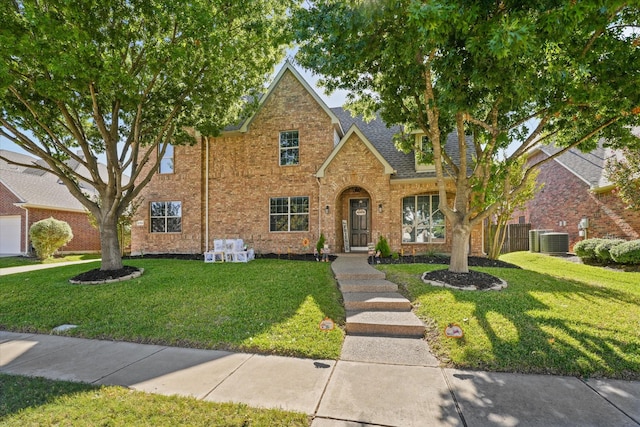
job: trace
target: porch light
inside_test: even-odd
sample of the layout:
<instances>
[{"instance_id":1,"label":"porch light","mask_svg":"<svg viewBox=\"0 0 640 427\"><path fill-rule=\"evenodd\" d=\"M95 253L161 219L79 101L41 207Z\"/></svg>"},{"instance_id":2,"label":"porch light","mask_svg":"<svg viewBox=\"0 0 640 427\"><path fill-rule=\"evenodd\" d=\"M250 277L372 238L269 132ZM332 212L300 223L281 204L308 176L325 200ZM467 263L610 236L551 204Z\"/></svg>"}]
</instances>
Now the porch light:
<instances>
[{"instance_id":1,"label":"porch light","mask_svg":"<svg viewBox=\"0 0 640 427\"><path fill-rule=\"evenodd\" d=\"M329 214L330 210L330 209L329 205L326 205L325 208L325 213L328 214Z\"/></svg>"},{"instance_id":2,"label":"porch light","mask_svg":"<svg viewBox=\"0 0 640 427\"><path fill-rule=\"evenodd\" d=\"M380 203L378 205L378 212L381 213L383 212L383 205L384 204Z\"/></svg>"}]
</instances>

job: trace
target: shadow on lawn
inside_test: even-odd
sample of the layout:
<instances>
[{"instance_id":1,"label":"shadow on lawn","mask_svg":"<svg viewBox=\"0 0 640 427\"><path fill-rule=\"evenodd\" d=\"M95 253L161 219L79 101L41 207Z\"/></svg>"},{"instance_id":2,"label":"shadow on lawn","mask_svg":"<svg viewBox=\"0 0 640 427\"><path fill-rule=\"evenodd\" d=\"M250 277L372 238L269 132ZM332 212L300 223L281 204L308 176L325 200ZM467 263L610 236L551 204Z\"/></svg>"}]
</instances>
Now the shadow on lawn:
<instances>
[{"instance_id":1,"label":"shadow on lawn","mask_svg":"<svg viewBox=\"0 0 640 427\"><path fill-rule=\"evenodd\" d=\"M473 309L465 317L476 321L490 342L490 348L472 345L473 337L468 335L450 344L462 351L462 360L456 363L457 367L512 372L570 375L587 377L592 376L627 379L640 379L640 341L628 321L640 304L640 296L604 287L594 286L575 281L560 280L551 276L530 272L525 273L533 279L523 285L521 273L497 268L490 273L507 280L509 287L501 292L484 292L444 290L426 285L413 286L413 300L417 299L426 307L421 310L428 316L430 296L442 292L450 293L461 306L472 305ZM502 329L515 331L516 340L507 338L513 336ZM621 317L621 326L616 323L616 315ZM438 331L438 340L444 340L442 332Z\"/></svg>"}]
</instances>

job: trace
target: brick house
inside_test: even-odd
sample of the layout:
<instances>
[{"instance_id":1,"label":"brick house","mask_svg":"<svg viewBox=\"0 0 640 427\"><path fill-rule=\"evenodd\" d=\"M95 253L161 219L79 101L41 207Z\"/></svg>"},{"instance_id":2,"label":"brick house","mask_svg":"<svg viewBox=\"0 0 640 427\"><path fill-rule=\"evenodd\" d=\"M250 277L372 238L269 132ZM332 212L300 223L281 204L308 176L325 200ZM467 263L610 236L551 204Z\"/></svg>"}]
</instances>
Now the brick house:
<instances>
[{"instance_id":1,"label":"brick house","mask_svg":"<svg viewBox=\"0 0 640 427\"><path fill-rule=\"evenodd\" d=\"M547 229L568 234L570 249L577 242L585 238L620 238L630 240L640 238L640 212L625 209L625 205L615 193L615 187L607 180L605 168L607 161L620 155L619 151L605 148L601 142L596 149L589 153L584 153L577 149L572 149L558 157L541 165L537 181L545 185L527 205L523 211L515 213L512 222L531 223L532 229ZM539 146L530 155L529 162L535 163L556 153L560 150L553 146ZM584 218L586 227L578 226Z\"/></svg>"},{"instance_id":2,"label":"brick house","mask_svg":"<svg viewBox=\"0 0 640 427\"><path fill-rule=\"evenodd\" d=\"M67 253L100 252L99 232L89 223L86 211L79 201L72 196L64 185L59 182L56 176L37 169L17 166L0 159L0 255L24 255L30 253L31 246L28 235L29 229L35 222L51 217L69 223L74 236L59 252ZM30 156L5 150L0 150L0 156L26 165L37 161Z\"/></svg>"},{"instance_id":3,"label":"brick house","mask_svg":"<svg viewBox=\"0 0 640 427\"><path fill-rule=\"evenodd\" d=\"M219 137L198 137L195 145L171 147L162 161L158 172L141 193L142 201L132 225L132 254L172 252L177 253L201 253L212 248L214 239L241 238L258 253L296 253L311 252L320 234L324 234L332 251L365 251L369 243L378 241L379 236L386 237L392 249L408 254L428 251L451 252L451 228L438 208L439 201L434 166L417 165L414 153L404 154L394 147L392 137L400 128L389 128L379 119L367 123L341 108L329 108L291 65L286 62L261 100L257 112L241 124L227 129ZM473 230L470 246L471 254L481 255L482 229ZM310 246L302 246L305 239L309 240Z\"/></svg>"}]
</instances>

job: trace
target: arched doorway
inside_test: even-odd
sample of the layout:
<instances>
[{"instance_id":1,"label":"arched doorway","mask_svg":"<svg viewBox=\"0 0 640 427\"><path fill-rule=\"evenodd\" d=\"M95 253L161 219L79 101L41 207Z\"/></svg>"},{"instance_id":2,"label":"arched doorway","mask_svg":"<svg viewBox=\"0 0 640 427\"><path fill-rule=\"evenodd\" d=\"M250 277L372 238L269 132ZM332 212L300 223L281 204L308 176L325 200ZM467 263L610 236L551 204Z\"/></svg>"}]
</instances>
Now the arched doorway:
<instances>
[{"instance_id":1,"label":"arched doorway","mask_svg":"<svg viewBox=\"0 0 640 427\"><path fill-rule=\"evenodd\" d=\"M370 194L361 187L350 187L343 191L338 201L341 208L341 233L343 240L343 246L346 251L358 252L359 251L367 251L368 245L372 240L372 232L371 228L372 220L372 214L371 209L372 203Z\"/></svg>"}]
</instances>

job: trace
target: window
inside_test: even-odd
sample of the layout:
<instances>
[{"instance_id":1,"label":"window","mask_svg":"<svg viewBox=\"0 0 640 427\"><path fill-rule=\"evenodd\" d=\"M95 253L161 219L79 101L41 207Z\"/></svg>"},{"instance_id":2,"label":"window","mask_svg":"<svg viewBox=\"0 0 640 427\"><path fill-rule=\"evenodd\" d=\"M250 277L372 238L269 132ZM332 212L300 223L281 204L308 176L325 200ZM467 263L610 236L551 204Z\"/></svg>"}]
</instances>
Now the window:
<instances>
[{"instance_id":1,"label":"window","mask_svg":"<svg viewBox=\"0 0 640 427\"><path fill-rule=\"evenodd\" d=\"M160 159L159 166L159 174L169 174L174 172L174 148L172 144L168 144L166 148L164 156ZM158 148L159 152L160 154L160 148Z\"/></svg>"},{"instance_id":2,"label":"window","mask_svg":"<svg viewBox=\"0 0 640 427\"><path fill-rule=\"evenodd\" d=\"M150 202L150 213L151 233L174 233L181 232L181 219L182 215L181 210L181 202L175 201L169 202Z\"/></svg>"},{"instance_id":3,"label":"window","mask_svg":"<svg viewBox=\"0 0 640 427\"><path fill-rule=\"evenodd\" d=\"M299 140L298 131L286 131L284 132L280 132L279 150L280 166L299 165Z\"/></svg>"},{"instance_id":4,"label":"window","mask_svg":"<svg viewBox=\"0 0 640 427\"><path fill-rule=\"evenodd\" d=\"M419 150L416 150L415 155L415 164L416 172L431 172L435 171L435 166L433 163L433 146L429 142L428 138L424 135L417 135L416 138L418 138L418 144Z\"/></svg>"},{"instance_id":5,"label":"window","mask_svg":"<svg viewBox=\"0 0 640 427\"><path fill-rule=\"evenodd\" d=\"M309 231L309 197L280 197L280 198L270 198L270 232Z\"/></svg>"},{"instance_id":6,"label":"window","mask_svg":"<svg viewBox=\"0 0 640 427\"><path fill-rule=\"evenodd\" d=\"M438 209L439 203L439 195L418 195L403 198L402 239L403 243L445 243L445 218L443 213Z\"/></svg>"}]
</instances>

